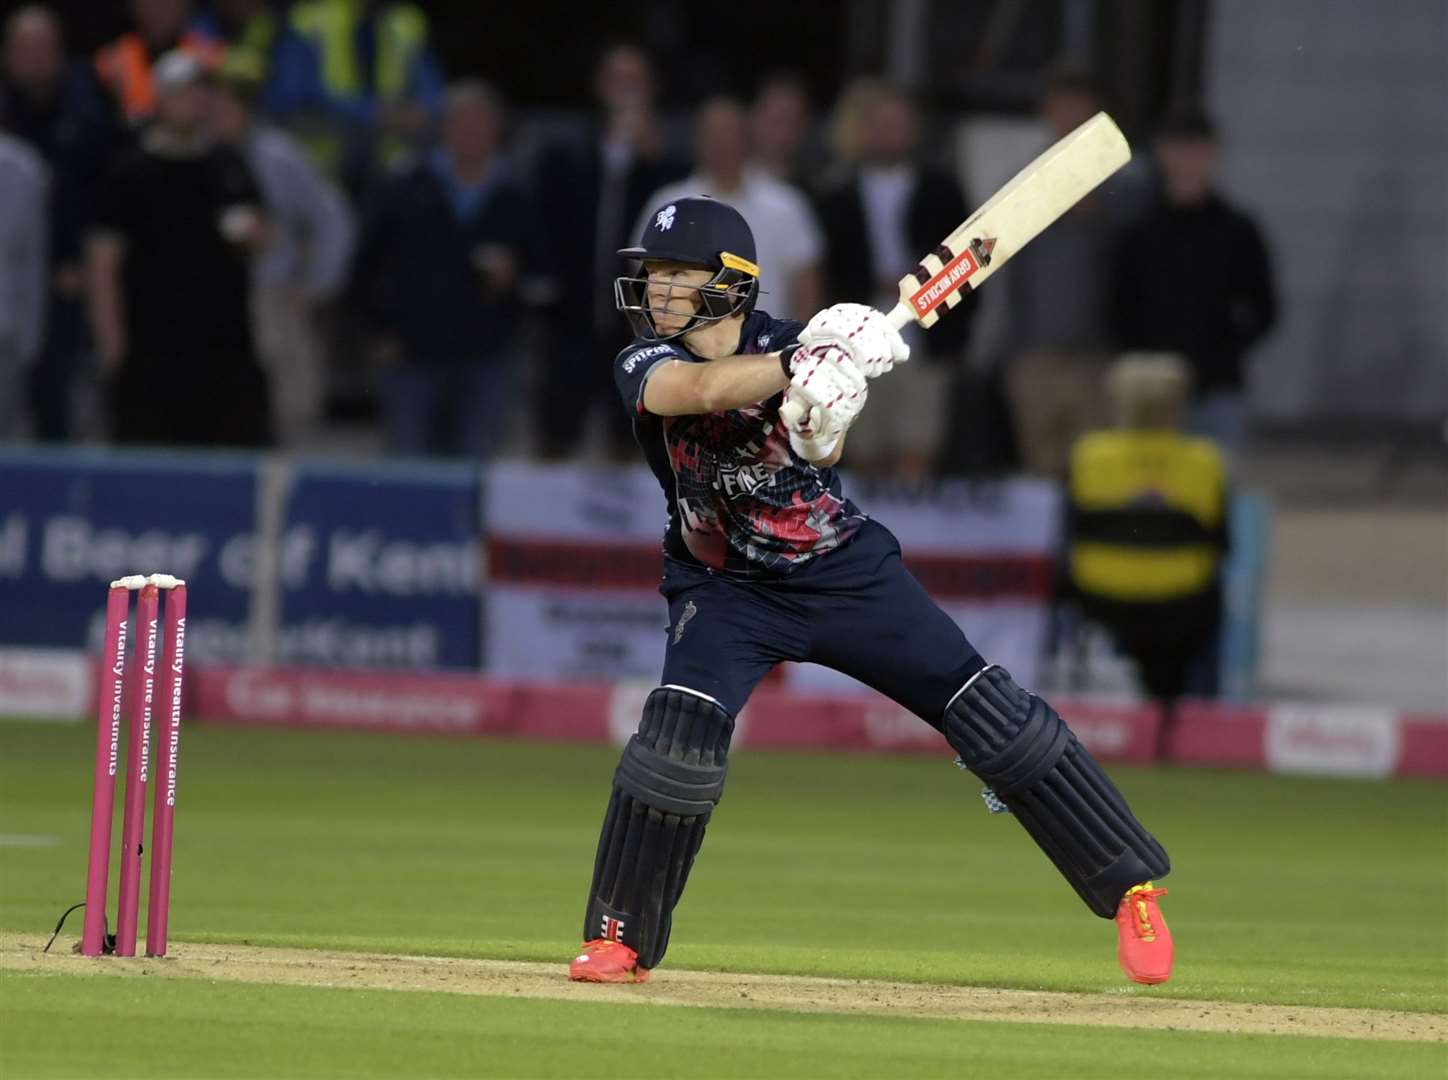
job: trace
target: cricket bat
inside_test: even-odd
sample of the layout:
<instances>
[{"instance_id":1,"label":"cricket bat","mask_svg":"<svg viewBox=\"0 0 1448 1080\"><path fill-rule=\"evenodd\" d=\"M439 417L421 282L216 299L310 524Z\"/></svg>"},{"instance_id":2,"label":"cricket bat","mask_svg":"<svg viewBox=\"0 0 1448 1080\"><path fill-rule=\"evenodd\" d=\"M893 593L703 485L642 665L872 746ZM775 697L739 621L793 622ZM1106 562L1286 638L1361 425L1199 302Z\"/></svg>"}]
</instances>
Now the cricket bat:
<instances>
[{"instance_id":1,"label":"cricket bat","mask_svg":"<svg viewBox=\"0 0 1448 1080\"><path fill-rule=\"evenodd\" d=\"M944 311L959 304L964 295L978 287L1047 227L1130 160L1130 146L1108 114L1100 112L1050 147L1025 167L899 281L899 301L885 316L897 331L914 321L925 329L934 325ZM785 406L799 412L798 404Z\"/></svg>"},{"instance_id":2,"label":"cricket bat","mask_svg":"<svg viewBox=\"0 0 1448 1080\"><path fill-rule=\"evenodd\" d=\"M899 301L886 317L898 331L913 320L926 328L935 325L943 310L957 305L965 294L975 289L1057 219L1130 160L1130 148L1113 120L1101 111L1028 164L899 282Z\"/></svg>"}]
</instances>

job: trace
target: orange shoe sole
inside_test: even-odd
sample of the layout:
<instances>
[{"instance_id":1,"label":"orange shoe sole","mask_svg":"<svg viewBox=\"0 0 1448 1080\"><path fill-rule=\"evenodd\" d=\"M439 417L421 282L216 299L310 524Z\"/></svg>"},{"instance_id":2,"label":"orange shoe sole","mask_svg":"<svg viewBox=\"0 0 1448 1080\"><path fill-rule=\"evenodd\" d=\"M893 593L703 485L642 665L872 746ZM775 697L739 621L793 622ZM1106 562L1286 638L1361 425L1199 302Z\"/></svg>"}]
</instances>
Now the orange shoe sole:
<instances>
[{"instance_id":1,"label":"orange shoe sole","mask_svg":"<svg viewBox=\"0 0 1448 1080\"><path fill-rule=\"evenodd\" d=\"M650 970L638 968L633 970L603 971L596 969L575 969L570 966L569 981L616 984L645 983L650 975Z\"/></svg>"},{"instance_id":2,"label":"orange shoe sole","mask_svg":"<svg viewBox=\"0 0 1448 1080\"><path fill-rule=\"evenodd\" d=\"M1168 981L1170 977L1170 972L1163 974L1145 974L1133 972L1125 969L1123 964L1123 970L1130 980L1138 984L1147 985L1156 985L1164 983Z\"/></svg>"}]
</instances>

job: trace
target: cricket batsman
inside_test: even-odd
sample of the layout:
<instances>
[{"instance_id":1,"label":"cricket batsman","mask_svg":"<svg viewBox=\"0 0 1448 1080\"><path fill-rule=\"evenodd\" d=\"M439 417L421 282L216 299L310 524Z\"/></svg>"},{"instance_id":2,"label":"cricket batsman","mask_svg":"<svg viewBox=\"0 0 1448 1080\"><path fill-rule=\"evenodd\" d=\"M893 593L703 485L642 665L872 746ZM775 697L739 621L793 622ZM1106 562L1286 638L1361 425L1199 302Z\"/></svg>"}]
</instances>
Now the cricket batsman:
<instances>
[{"instance_id":1,"label":"cricket batsman","mask_svg":"<svg viewBox=\"0 0 1448 1080\"><path fill-rule=\"evenodd\" d=\"M908 359L909 348L881 313L858 304L835 304L803 326L756 309L760 285L754 239L744 217L724 203L701 197L678 199L651 214L639 245L618 252L640 270L615 282L615 301L637 336L615 359L614 376L647 461L669 506L662 583L670 618L661 684L646 697L639 726L622 753L605 811L583 925L584 945L569 967L571 980L642 983L666 955L672 917L724 786L734 720L759 681L780 661L815 662L838 670L881 692L940 731L962 764L987 784L987 803L1013 814L1091 911L1118 924L1120 966L1137 983L1161 983L1170 976L1174 949L1152 880L1169 872L1169 857L1053 708L982 657L903 566L898 541L845 497L835 466L867 398L868 382Z\"/></svg>"}]
</instances>

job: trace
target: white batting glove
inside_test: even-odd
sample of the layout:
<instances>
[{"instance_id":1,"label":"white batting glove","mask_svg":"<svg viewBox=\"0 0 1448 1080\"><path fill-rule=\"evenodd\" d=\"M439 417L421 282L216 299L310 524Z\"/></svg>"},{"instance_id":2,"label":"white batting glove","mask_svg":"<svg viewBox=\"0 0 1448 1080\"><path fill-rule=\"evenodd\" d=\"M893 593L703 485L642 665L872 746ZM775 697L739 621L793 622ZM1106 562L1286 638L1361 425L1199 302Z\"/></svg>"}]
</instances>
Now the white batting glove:
<instances>
[{"instance_id":1,"label":"white batting glove","mask_svg":"<svg viewBox=\"0 0 1448 1080\"><path fill-rule=\"evenodd\" d=\"M833 345L817 345L796 351L792 361L792 377L779 413L789 433L791 445L797 454L811 461L821 460L832 453L840 437L858 417L866 402L868 391L866 380L850 361L846 352Z\"/></svg>"},{"instance_id":2,"label":"white batting glove","mask_svg":"<svg viewBox=\"0 0 1448 1080\"><path fill-rule=\"evenodd\" d=\"M811 463L818 462L828 458L834 451L843 432L837 421L816 404L801 414L801 422L799 428L786 423L786 428L791 448L796 455Z\"/></svg>"},{"instance_id":3,"label":"white batting glove","mask_svg":"<svg viewBox=\"0 0 1448 1080\"><path fill-rule=\"evenodd\" d=\"M817 313L801 332L798 339L801 345L832 344L844 351L858 370L869 379L890 371L895 364L907 362L911 349L882 313L863 304L840 303Z\"/></svg>"},{"instance_id":4,"label":"white batting glove","mask_svg":"<svg viewBox=\"0 0 1448 1080\"><path fill-rule=\"evenodd\" d=\"M867 381L844 350L833 344L806 346L796 351L791 359L791 382L787 396L807 409L811 406L820 405L847 427L852 424L864 406L867 394Z\"/></svg>"}]
</instances>

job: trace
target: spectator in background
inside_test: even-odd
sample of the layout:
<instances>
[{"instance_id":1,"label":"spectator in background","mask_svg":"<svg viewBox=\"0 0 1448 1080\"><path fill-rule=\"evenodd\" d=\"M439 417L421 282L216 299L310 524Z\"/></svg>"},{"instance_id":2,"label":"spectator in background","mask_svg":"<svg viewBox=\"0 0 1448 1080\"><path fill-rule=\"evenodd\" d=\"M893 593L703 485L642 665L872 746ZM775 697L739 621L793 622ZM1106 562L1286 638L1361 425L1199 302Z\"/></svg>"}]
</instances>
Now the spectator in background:
<instances>
[{"instance_id":1,"label":"spectator in background","mask_svg":"<svg viewBox=\"0 0 1448 1080\"><path fill-rule=\"evenodd\" d=\"M1005 383L1023 467L1027 472L1059 480L1065 478L1072 444L1084 433L1107 424L1108 412L1104 398L1103 376L1112 354L1110 267L1119 227L1098 191L1086 197L1021 251L999 278L1007 307L1002 343L1011 353L1005 359ZM1068 71L1052 78L1039 109L1051 143L1066 135L1101 109L1102 102L1090 79Z\"/></svg>"},{"instance_id":2,"label":"spectator in background","mask_svg":"<svg viewBox=\"0 0 1448 1080\"><path fill-rule=\"evenodd\" d=\"M1156 150L1162 172L1164 200L1157 210L1127 234L1121 248L1115 274L1115 314L1119 338L1127 348L1178 351L1188 358L1194 374L1194 395L1188 421L1191 430L1211 438L1229 453L1240 448L1246 434L1245 363L1247 350L1269 330L1275 318L1276 302L1269 257L1260 232L1250 218L1223 199L1214 186L1218 144L1210 121L1198 108L1173 109L1157 137Z\"/></svg>"},{"instance_id":3,"label":"spectator in background","mask_svg":"<svg viewBox=\"0 0 1448 1080\"><path fill-rule=\"evenodd\" d=\"M0 441L19 437L24 395L24 374L42 344L46 304L48 267L46 207L48 172L43 160L28 144L7 135L0 135L0 249L5 253L0 262Z\"/></svg>"},{"instance_id":4,"label":"spectator in background","mask_svg":"<svg viewBox=\"0 0 1448 1080\"><path fill-rule=\"evenodd\" d=\"M549 288L542 300L545 322L543 369L537 390L535 427L541 456L552 461L576 451L591 413L600 405L611 457L634 455L630 418L618 408L610 361L631 339L614 307L613 282L618 273L617 251L635 239L630 231L651 192L687 174L687 166L667 157L655 107L655 80L651 59L636 46L621 44L604 51L593 74L594 118L582 135L554 140L542 147L529 172L539 213L536 226L543 263L539 268Z\"/></svg>"},{"instance_id":5,"label":"spectator in background","mask_svg":"<svg viewBox=\"0 0 1448 1080\"><path fill-rule=\"evenodd\" d=\"M823 187L829 188L849 177L861 164L864 152L865 133L870 120L870 112L882 86L878 79L862 78L847 84L836 98L829 117L827 139L833 161L822 180Z\"/></svg>"},{"instance_id":6,"label":"spectator in background","mask_svg":"<svg viewBox=\"0 0 1448 1080\"><path fill-rule=\"evenodd\" d=\"M114 438L123 442L259 446L270 440L266 378L255 357L249 311L251 255L265 246L269 234L260 192L245 162L234 150L215 144L205 131L211 99L200 61L178 49L159 58L154 69L156 116L136 147L117 158L99 192L95 228L87 247L92 324L102 371L113 378Z\"/></svg>"},{"instance_id":7,"label":"spectator in background","mask_svg":"<svg viewBox=\"0 0 1448 1080\"><path fill-rule=\"evenodd\" d=\"M37 4L15 10L5 23L3 77L0 83L0 125L35 149L50 167L51 185L48 209L50 261L44 341L28 381L34 434L43 441L63 440L71 433L72 391L88 347L84 317L82 236L92 211L95 187L120 136L113 111L100 94L87 64L67 62L59 19L48 9Z\"/></svg>"},{"instance_id":8,"label":"spectator in background","mask_svg":"<svg viewBox=\"0 0 1448 1080\"><path fill-rule=\"evenodd\" d=\"M809 320L822 306L821 260L823 255L823 239L813 211L803 193L749 163L748 115L742 105L732 98L715 97L700 107L695 120L695 171L684 180L656 191L649 199L633 231L634 238L642 234L650 214L671 201L688 196L706 195L731 205L745 217L756 239L761 286L760 307L776 317Z\"/></svg>"},{"instance_id":9,"label":"spectator in background","mask_svg":"<svg viewBox=\"0 0 1448 1080\"><path fill-rule=\"evenodd\" d=\"M207 67L219 62L223 48L194 14L190 0L131 0L130 9L135 29L98 50L94 59L97 80L113 97L124 118L133 125L140 125L150 118L155 108L157 96L152 77L152 66L161 55L173 50L185 52Z\"/></svg>"},{"instance_id":10,"label":"spectator in background","mask_svg":"<svg viewBox=\"0 0 1448 1080\"><path fill-rule=\"evenodd\" d=\"M809 145L812 128L812 110L808 92L802 80L792 73L775 73L763 81L750 108L750 132L753 163L768 176L804 191L813 190L821 177Z\"/></svg>"},{"instance_id":11,"label":"spectator in background","mask_svg":"<svg viewBox=\"0 0 1448 1080\"><path fill-rule=\"evenodd\" d=\"M826 292L832 302L851 301L889 310L898 301L898 280L965 219L969 210L956 177L919 160L917 154L919 121L915 104L904 90L879 83L853 89L860 111L856 168L821 194L819 207L826 238ZM849 453L852 467L892 473L905 482L920 482L932 473L944 437L951 386L970 328L972 306L968 301L926 333L906 331L912 351L911 361L870 385L871 406L850 431Z\"/></svg>"},{"instance_id":12,"label":"spectator in background","mask_svg":"<svg viewBox=\"0 0 1448 1080\"><path fill-rule=\"evenodd\" d=\"M276 47L273 70L265 101L266 111L295 127L320 166L355 194L362 193L376 171L400 165L406 154L421 145L430 133L442 95L443 75L429 45L429 22L423 9L416 4L387 0L298 0L291 10L286 29Z\"/></svg>"},{"instance_id":13,"label":"spectator in background","mask_svg":"<svg viewBox=\"0 0 1448 1080\"><path fill-rule=\"evenodd\" d=\"M220 73L212 117L212 134L243 156L259 184L272 229L269 246L253 263L253 324L259 353L271 379L275 430L283 444L294 445L313 430L321 417L325 387L325 350L318 331L318 307L335 295L344 283L355 241L355 228L351 209L340 191L324 179L302 149L283 131L254 123L252 111L262 84L250 67L253 58L245 54L228 55Z\"/></svg>"},{"instance_id":14,"label":"spectator in background","mask_svg":"<svg viewBox=\"0 0 1448 1080\"><path fill-rule=\"evenodd\" d=\"M267 0L213 0L209 11L203 14L199 25L224 46L226 62L241 66L265 82L270 75L272 55L282 30L278 16Z\"/></svg>"},{"instance_id":15,"label":"spectator in background","mask_svg":"<svg viewBox=\"0 0 1448 1080\"><path fill-rule=\"evenodd\" d=\"M501 447L515 394L518 334L521 311L518 288L534 218L523 192L500 153L504 118L501 100L485 83L464 81L449 88L444 99L441 146L411 169L383 185L366 216L355 278L361 306L375 329L380 394L389 445L395 453L464 455L483 461Z\"/></svg>"},{"instance_id":16,"label":"spectator in background","mask_svg":"<svg viewBox=\"0 0 1448 1080\"><path fill-rule=\"evenodd\" d=\"M1070 465L1067 562L1070 590L1087 616L1109 629L1120 649L1134 660L1144 691L1166 708L1161 747L1165 748L1175 702L1186 693L1202 697L1216 693L1215 646L1221 623L1220 571L1227 540L1227 481L1223 458L1210 441L1183 435L1180 430L1191 381L1190 369L1179 355L1166 353L1125 355L1110 368L1106 384L1118 427L1085 435L1073 448Z\"/></svg>"}]
</instances>

